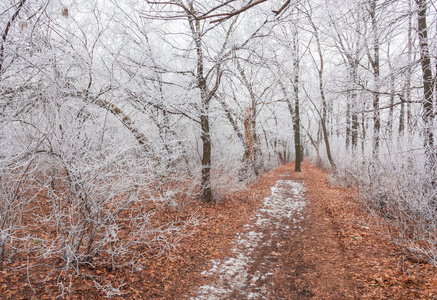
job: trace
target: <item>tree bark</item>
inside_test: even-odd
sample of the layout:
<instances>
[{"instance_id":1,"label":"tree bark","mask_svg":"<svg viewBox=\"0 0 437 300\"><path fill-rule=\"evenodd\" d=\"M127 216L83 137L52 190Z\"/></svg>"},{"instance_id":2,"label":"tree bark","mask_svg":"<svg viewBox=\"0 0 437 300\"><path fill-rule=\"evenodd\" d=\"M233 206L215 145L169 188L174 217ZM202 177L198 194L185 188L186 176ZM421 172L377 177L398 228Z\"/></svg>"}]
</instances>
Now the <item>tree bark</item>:
<instances>
[{"instance_id":1,"label":"tree bark","mask_svg":"<svg viewBox=\"0 0 437 300\"><path fill-rule=\"evenodd\" d=\"M205 109L206 112L201 114L201 128L202 150L202 161L201 184L201 200L208 203L213 201L213 198L211 184L211 154L212 148L210 134L209 117L207 113L208 109Z\"/></svg>"},{"instance_id":2,"label":"tree bark","mask_svg":"<svg viewBox=\"0 0 437 300\"><path fill-rule=\"evenodd\" d=\"M399 96L400 98L401 105L400 109L399 122L398 133L399 131L399 137L401 137L403 135L405 127L405 103L403 94Z\"/></svg>"},{"instance_id":3,"label":"tree bark","mask_svg":"<svg viewBox=\"0 0 437 300\"><path fill-rule=\"evenodd\" d=\"M432 168L435 163L435 155L433 129L433 88L431 62L428 41L428 31L426 19L427 7L427 0L416 0L418 7L418 33L421 59L422 75L424 98L422 102L422 106L423 112L422 116L424 124L423 134L424 136L424 144L428 161L428 167Z\"/></svg>"},{"instance_id":4,"label":"tree bark","mask_svg":"<svg viewBox=\"0 0 437 300\"><path fill-rule=\"evenodd\" d=\"M350 96L347 97L346 114L346 131L345 138L346 150L349 150L351 143L351 111Z\"/></svg>"},{"instance_id":5,"label":"tree bark","mask_svg":"<svg viewBox=\"0 0 437 300\"><path fill-rule=\"evenodd\" d=\"M94 103L100 107L105 109L115 116L119 117L122 123L132 134L141 146L145 147L145 151L152 151L148 145L148 141L146 137L136 126L133 120L122 110L114 104L106 100L98 99L98 98L94 100Z\"/></svg>"},{"instance_id":6,"label":"tree bark","mask_svg":"<svg viewBox=\"0 0 437 300\"><path fill-rule=\"evenodd\" d=\"M295 28L293 32L293 62L294 72L293 87L295 99L294 113L293 124L294 135L295 149L295 172L301 172L301 163L303 159L302 155L302 151L300 133L300 114L299 91L299 60L298 37L297 28Z\"/></svg>"},{"instance_id":7,"label":"tree bark","mask_svg":"<svg viewBox=\"0 0 437 300\"><path fill-rule=\"evenodd\" d=\"M328 123L327 114L327 103L325 95L323 74L324 72L324 60L317 26L312 22L311 16L309 16L311 24L313 28L313 33L315 37L317 45L317 52L318 50L320 64L318 69L319 89L322 105L321 122L322 130L327 156L333 170L335 170L335 163L332 156L330 148L329 137L329 132L327 124Z\"/></svg>"},{"instance_id":8,"label":"tree bark","mask_svg":"<svg viewBox=\"0 0 437 300\"><path fill-rule=\"evenodd\" d=\"M202 42L202 33L199 19L195 17L196 15L196 11L191 1L189 8L190 12L188 15L188 19L194 42L197 59L196 75L197 87L200 91L201 100L200 107L200 122L202 146L201 171L200 196L201 201L208 203L214 201L211 184L211 167L212 145L210 129L209 109L211 100L218 88L220 83L220 68L217 66L217 76L215 84L211 90L208 89L207 82L207 77L204 73L204 56Z\"/></svg>"},{"instance_id":9,"label":"tree bark","mask_svg":"<svg viewBox=\"0 0 437 300\"><path fill-rule=\"evenodd\" d=\"M257 100L257 98L253 89L252 85L247 78L244 71L241 66L237 59L237 67L243 81L245 85L248 90L250 96L251 102L244 115L244 134L248 148L247 147L248 152L245 152L244 158L246 159L248 164L252 167L254 173L257 177L259 174L259 169L260 165L259 161L260 153L258 137L256 131Z\"/></svg>"},{"instance_id":10,"label":"tree bark","mask_svg":"<svg viewBox=\"0 0 437 300\"><path fill-rule=\"evenodd\" d=\"M412 49L413 45L412 34L412 14L411 12L408 18L408 35L407 33L408 41L408 67L407 71L406 90L406 95L407 107L406 118L407 128L410 134L412 133L412 123L411 100L411 92L412 72L413 74L412 65ZM412 9L412 5L411 0L409 0L409 11L413 10Z\"/></svg>"},{"instance_id":11,"label":"tree bark","mask_svg":"<svg viewBox=\"0 0 437 300\"><path fill-rule=\"evenodd\" d=\"M380 136L380 110L379 87L380 68L379 47L379 39L377 33L377 25L376 12L377 0L373 0L370 4L370 13L372 28L373 55L373 58L370 58L370 53L369 56L373 70L373 77L374 81L373 85L373 136L373 152L374 156L377 156L379 152Z\"/></svg>"},{"instance_id":12,"label":"tree bark","mask_svg":"<svg viewBox=\"0 0 437 300\"><path fill-rule=\"evenodd\" d=\"M358 145L358 135L359 123L358 116L357 112L353 111L352 114L351 134L352 145L353 149L356 149Z\"/></svg>"},{"instance_id":13,"label":"tree bark","mask_svg":"<svg viewBox=\"0 0 437 300\"><path fill-rule=\"evenodd\" d=\"M201 132L202 148L201 171L200 197L202 201L208 203L213 201L213 197L211 185L211 153L212 149L210 133L209 114L209 105L211 99L207 89L207 83L204 74L204 59L201 41L200 22L191 18L190 21L190 27L191 27L195 44L197 56L197 72L196 76L197 80L197 85L200 90L201 96L201 111L200 120ZM194 8L191 7L193 15L195 13Z\"/></svg>"}]
</instances>

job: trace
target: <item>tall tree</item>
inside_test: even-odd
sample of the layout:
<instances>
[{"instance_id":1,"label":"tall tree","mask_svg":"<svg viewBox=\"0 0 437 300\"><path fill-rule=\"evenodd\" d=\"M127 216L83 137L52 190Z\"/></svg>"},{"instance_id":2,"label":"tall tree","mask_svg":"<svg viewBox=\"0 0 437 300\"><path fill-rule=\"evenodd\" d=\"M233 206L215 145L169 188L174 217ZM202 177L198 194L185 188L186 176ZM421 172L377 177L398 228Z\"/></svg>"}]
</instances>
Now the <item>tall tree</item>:
<instances>
[{"instance_id":1,"label":"tall tree","mask_svg":"<svg viewBox=\"0 0 437 300\"><path fill-rule=\"evenodd\" d=\"M335 170L335 164L334 160L332 156L329 138L328 118L327 117L328 105L326 97L324 82L324 69L325 65L323 52L320 37L319 29L314 22L312 15L313 14L311 4L308 0L309 10L305 14L310 24L312 30L311 32L315 39L316 46L318 59L318 64L316 59L310 51L314 64L316 67L318 75L318 85L319 89L320 97L322 104L321 114L319 113L320 118L321 132L323 136L327 156L332 168Z\"/></svg>"},{"instance_id":2,"label":"tall tree","mask_svg":"<svg viewBox=\"0 0 437 300\"><path fill-rule=\"evenodd\" d=\"M376 157L379 151L380 139L380 129L381 125L380 114L380 95L379 91L380 87L380 41L378 31L378 0L370 0L367 7L368 13L370 17L371 27L371 51L366 43L367 49L367 54L370 64L372 68L373 78L373 89L372 93L373 99L372 106L373 104L373 152Z\"/></svg>"},{"instance_id":3,"label":"tall tree","mask_svg":"<svg viewBox=\"0 0 437 300\"><path fill-rule=\"evenodd\" d=\"M303 158L300 129L300 108L299 87L300 83L299 79L300 73L299 39L297 23L293 25L292 32L292 41L293 73L294 108L293 125L294 132L295 152L295 172L301 172L301 165Z\"/></svg>"},{"instance_id":4,"label":"tall tree","mask_svg":"<svg viewBox=\"0 0 437 300\"><path fill-rule=\"evenodd\" d=\"M428 166L432 171L436 161L436 151L434 147L433 120L434 119L433 98L433 80L431 60L428 39L427 12L428 4L428 0L415 0L418 8L417 15L418 36L419 40L420 54L422 72L423 94L424 98L422 101L422 117L424 124L423 132L424 138L424 144L428 160Z\"/></svg>"}]
</instances>

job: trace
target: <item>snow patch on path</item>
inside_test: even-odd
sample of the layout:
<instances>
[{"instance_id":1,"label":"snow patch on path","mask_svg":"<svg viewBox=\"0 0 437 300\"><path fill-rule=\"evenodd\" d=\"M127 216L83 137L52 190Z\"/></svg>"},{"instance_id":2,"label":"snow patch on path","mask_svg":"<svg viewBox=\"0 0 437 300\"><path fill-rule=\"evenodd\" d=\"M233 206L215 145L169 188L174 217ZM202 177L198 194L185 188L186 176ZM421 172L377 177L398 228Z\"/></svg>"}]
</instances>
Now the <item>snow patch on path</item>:
<instances>
[{"instance_id":1,"label":"snow patch on path","mask_svg":"<svg viewBox=\"0 0 437 300\"><path fill-rule=\"evenodd\" d=\"M249 268L254 261L252 253L259 246L262 240L263 245L270 244L274 236L281 230L289 230L289 226L283 227L281 225L283 220L293 220L296 224L303 218L301 213L306 204L304 196L305 188L302 183L290 180L278 180L275 186L271 188L271 196L265 198L263 206L249 224L245 225L245 232L237 235L232 251L235 255L223 261L217 260L211 260L213 265L211 269L201 274L207 277L215 277L217 280L211 285L204 285L199 288L196 296L190 299L206 299L211 300L228 298L231 294L236 293L248 299L262 299L267 291L268 286L257 286L256 281L266 282L266 278L273 275L275 270L271 270L262 274L257 270L254 275L249 273Z\"/></svg>"}]
</instances>

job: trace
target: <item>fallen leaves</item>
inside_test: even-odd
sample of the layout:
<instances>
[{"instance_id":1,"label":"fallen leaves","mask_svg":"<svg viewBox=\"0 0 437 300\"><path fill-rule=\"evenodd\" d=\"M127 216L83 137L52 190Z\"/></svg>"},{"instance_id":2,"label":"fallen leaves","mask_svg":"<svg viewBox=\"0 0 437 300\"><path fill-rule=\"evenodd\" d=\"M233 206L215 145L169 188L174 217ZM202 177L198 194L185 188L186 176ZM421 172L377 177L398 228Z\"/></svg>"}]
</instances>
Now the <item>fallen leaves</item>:
<instances>
[{"instance_id":1,"label":"fallen leaves","mask_svg":"<svg viewBox=\"0 0 437 300\"><path fill-rule=\"evenodd\" d=\"M413 263L424 264L424 263L428 263L428 260L427 259L417 255L409 255L405 258L409 261Z\"/></svg>"},{"instance_id":2,"label":"fallen leaves","mask_svg":"<svg viewBox=\"0 0 437 300\"><path fill-rule=\"evenodd\" d=\"M159 255L161 249L139 247L135 250L142 254L138 259L142 266L139 270L128 265L117 267L113 269L102 263L97 257L92 260L92 267L88 270L94 278L68 277L66 273L58 273L65 285L72 283L72 293L64 297L68 299L104 299L104 294L91 287L94 279L103 285L113 280L114 286L120 285L121 295L115 295L112 299L179 299L184 295L189 295L191 291L205 279L200 272L210 269L209 260L225 258L231 249L231 242L256 211L263 198L267 196L281 173L292 173L292 165L285 165L265 174L243 191L222 196L223 201L217 204L202 204L184 199L183 211L173 210L161 211L155 207L154 222L180 221L195 213L201 218L202 223L197 229L196 233L179 242L179 246L165 255ZM329 251L329 244L325 244L322 235L307 236L299 246L305 249L305 254L300 257L303 263L309 263L316 258L318 263L327 263L346 256L345 261L329 272L345 274L357 291L357 298L366 299L428 299L437 298L437 276L435 267L428 263L422 262L421 258L404 252L393 244L387 241L372 221L373 217L360 210L353 191L330 186L327 173L304 161L302 173L293 173L293 179L305 181L309 197L322 208L324 212L313 222L331 227L340 244L338 252L331 256L316 251L310 247L311 240L318 244L323 251ZM0 298L20 299L25 298L51 299L59 295L56 276L46 277L50 270L43 266L36 266L31 260L32 274L30 280L34 293L28 283L25 258L17 259L10 263L7 270L0 271ZM277 279L288 283L294 280L300 284L323 284L314 272L309 272L305 278L297 278L301 270L296 267L290 267ZM288 238L281 241L279 250L270 251L269 254L279 260L290 246ZM42 245L43 237L34 240L36 246ZM286 287L278 285L278 290ZM17 269L10 271L9 267Z\"/></svg>"},{"instance_id":3,"label":"fallen leaves","mask_svg":"<svg viewBox=\"0 0 437 300\"><path fill-rule=\"evenodd\" d=\"M316 202L322 205L329 216L328 220L332 225L341 243L345 256L349 257L346 269L350 274L350 278L354 280L359 291L359 299L430 299L437 298L437 291L436 268L429 264L426 264L423 258L406 253L388 240L379 226L382 222L374 219L378 216L369 215L363 208L362 210L353 189L335 188L329 184L329 174L304 161L302 176L306 183L310 194Z\"/></svg>"}]
</instances>

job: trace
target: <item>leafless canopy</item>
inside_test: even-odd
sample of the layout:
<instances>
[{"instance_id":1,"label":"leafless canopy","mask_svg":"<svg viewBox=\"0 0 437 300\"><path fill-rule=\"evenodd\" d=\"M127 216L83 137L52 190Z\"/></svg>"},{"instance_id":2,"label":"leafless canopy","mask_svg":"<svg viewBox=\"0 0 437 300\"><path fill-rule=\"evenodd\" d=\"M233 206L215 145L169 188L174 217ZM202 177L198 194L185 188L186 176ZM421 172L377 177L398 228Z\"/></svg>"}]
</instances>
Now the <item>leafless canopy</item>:
<instances>
[{"instance_id":1,"label":"leafless canopy","mask_svg":"<svg viewBox=\"0 0 437 300\"><path fill-rule=\"evenodd\" d=\"M209 19L211 23L217 23L225 21L246 11L260 4L269 1L267 0L251 0L241 5L237 4L241 0L229 0L225 1L219 0L212 7L208 7L199 1L192 1L195 7L200 7L204 8L204 12L197 14L196 13L186 9L186 5L180 1L147 1L148 4L156 6L159 9L153 12L147 11L144 12L144 17L149 18L172 19L179 18L183 19L190 15L197 20L202 20ZM276 16L286 9L290 4L291 0L287 0L278 10L272 10ZM165 11L165 14L159 13ZM157 11L159 15L156 15Z\"/></svg>"}]
</instances>

